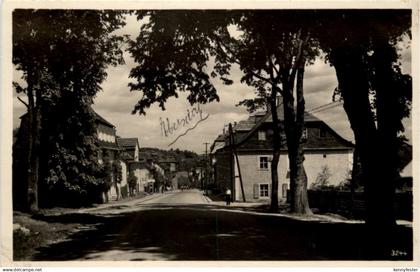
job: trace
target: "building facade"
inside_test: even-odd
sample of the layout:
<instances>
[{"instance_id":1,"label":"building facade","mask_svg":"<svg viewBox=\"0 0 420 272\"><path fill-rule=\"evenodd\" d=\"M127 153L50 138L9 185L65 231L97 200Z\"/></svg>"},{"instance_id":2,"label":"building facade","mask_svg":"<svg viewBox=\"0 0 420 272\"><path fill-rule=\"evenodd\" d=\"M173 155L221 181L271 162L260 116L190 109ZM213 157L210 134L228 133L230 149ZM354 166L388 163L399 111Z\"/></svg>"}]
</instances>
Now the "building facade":
<instances>
[{"instance_id":1,"label":"building facade","mask_svg":"<svg viewBox=\"0 0 420 272\"><path fill-rule=\"evenodd\" d=\"M232 148L227 130L217 138L213 144L211 150L213 174L216 186L223 192L228 188L232 188L233 198L238 201L243 199L239 174L238 163L241 173L242 183L246 201L269 201L271 194L271 177L272 143L273 135L271 113L260 112L235 125L233 129L233 137L237 152L237 160ZM346 180L352 168L354 145L339 135L324 122L311 114L305 112L305 128L303 133L304 141L303 145L305 157L304 164L308 180L308 189L316 182L318 176L326 172L328 173L328 184L337 185ZM280 200L286 200L290 184L289 162L284 134L282 135L281 152L278 168L279 184L278 194ZM277 108L279 119L283 121L283 106Z\"/></svg>"},{"instance_id":2,"label":"building facade","mask_svg":"<svg viewBox=\"0 0 420 272\"><path fill-rule=\"evenodd\" d=\"M98 153L98 162L102 164L105 163L105 160L109 161L113 167L115 171L117 163L119 165L121 173L121 179L118 183L116 178L116 173L112 171L111 178L111 185L108 191L103 193L103 198L104 202L111 200L118 200L127 195L127 165L124 159L128 154L124 154L124 150L120 148L117 142L116 129L114 125L103 118L99 114L95 113L95 121L97 133L98 140L100 149Z\"/></svg>"},{"instance_id":3,"label":"building facade","mask_svg":"<svg viewBox=\"0 0 420 272\"><path fill-rule=\"evenodd\" d=\"M129 164L129 171L132 172L137 179L137 184L135 187L135 192L153 193L155 180L148 164L144 161L130 161Z\"/></svg>"}]
</instances>

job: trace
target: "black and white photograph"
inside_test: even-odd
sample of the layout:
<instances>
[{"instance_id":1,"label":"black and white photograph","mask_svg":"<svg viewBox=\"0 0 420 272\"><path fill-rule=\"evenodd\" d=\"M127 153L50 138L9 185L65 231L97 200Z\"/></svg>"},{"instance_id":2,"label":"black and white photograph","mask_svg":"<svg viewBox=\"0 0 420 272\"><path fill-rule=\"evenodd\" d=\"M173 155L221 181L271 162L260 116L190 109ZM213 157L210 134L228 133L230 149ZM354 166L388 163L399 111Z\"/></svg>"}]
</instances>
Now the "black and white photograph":
<instances>
[{"instance_id":1,"label":"black and white photograph","mask_svg":"<svg viewBox=\"0 0 420 272\"><path fill-rule=\"evenodd\" d=\"M10 68L10 82L2 80L2 95L8 92L9 130L2 126L3 146L2 153L11 162L2 164L2 187L2 196L8 194L8 215L11 233L1 233L10 243L9 262L53 262L72 261L84 264L105 261L148 262L196 261L208 263L252 261L278 263L318 261L386 262L394 267L418 262L418 205L418 188L413 173L418 167L414 154L416 137L414 124L416 75L413 54L418 28L417 9L408 8L277 8L140 8L104 8L99 1L95 8L79 6L73 8L17 7L10 10L10 40L2 47L10 50L10 60L2 58Z\"/></svg>"}]
</instances>

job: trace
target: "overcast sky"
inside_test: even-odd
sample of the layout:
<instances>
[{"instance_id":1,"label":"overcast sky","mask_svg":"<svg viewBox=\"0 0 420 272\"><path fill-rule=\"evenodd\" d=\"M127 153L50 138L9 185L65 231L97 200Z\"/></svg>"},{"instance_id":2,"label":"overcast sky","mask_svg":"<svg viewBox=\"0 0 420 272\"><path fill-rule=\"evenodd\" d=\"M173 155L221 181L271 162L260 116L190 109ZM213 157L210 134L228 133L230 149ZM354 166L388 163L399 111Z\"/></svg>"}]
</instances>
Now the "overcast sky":
<instances>
[{"instance_id":1,"label":"overcast sky","mask_svg":"<svg viewBox=\"0 0 420 272\"><path fill-rule=\"evenodd\" d=\"M128 77L130 70L136 65L129 54L124 53L126 64L108 69L108 78L102 85L103 91L97 94L93 108L103 117L115 125L119 136L124 137L138 137L141 147L156 147L164 149L175 148L191 150L202 154L205 149L205 142L212 143L217 136L222 132L223 126L231 122L247 119L249 115L244 107L235 107L237 103L245 98L254 98L254 92L252 88L240 83L241 71L236 67L231 71L231 78L235 83L229 86L225 86L218 80L213 81L221 101L201 106L204 116L209 115L207 119L199 123L196 128L190 131L171 146L167 146L198 121L198 117L192 118L192 122L188 125L167 136L163 135L161 130L160 119L174 121L183 118L191 108L184 95L180 95L178 99L173 98L168 100L166 111L162 111L155 105L148 109L146 116L132 115L131 111L140 97L140 92L130 92L127 85L131 81ZM334 69L320 59L306 69L305 73L304 86L306 109L309 110L332 102L332 93L337 84ZM313 114L324 121L346 139L353 141L353 134L341 105ZM139 30L139 24L133 16L127 18L127 24L119 33L128 34L135 38ZM407 46L402 46L402 52L403 71L411 74L411 54ZM24 106L17 99L14 94L14 127L19 126L19 116L23 114L25 110ZM407 137L411 139L411 119L404 121ZM19 75L15 73L14 80L18 80Z\"/></svg>"}]
</instances>

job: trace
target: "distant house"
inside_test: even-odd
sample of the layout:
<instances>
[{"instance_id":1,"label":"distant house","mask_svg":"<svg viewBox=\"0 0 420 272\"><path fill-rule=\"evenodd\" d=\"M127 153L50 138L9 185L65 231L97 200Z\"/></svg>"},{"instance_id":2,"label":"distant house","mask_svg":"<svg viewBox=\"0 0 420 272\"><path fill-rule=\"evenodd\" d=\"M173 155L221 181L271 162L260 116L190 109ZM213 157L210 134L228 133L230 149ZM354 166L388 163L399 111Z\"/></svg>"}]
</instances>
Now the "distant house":
<instances>
[{"instance_id":1,"label":"distant house","mask_svg":"<svg viewBox=\"0 0 420 272\"><path fill-rule=\"evenodd\" d=\"M161 190L162 188L162 186L166 186L167 182L168 182L164 168L161 167L158 163L152 162L152 170L154 175L155 183L154 190L157 191Z\"/></svg>"},{"instance_id":2,"label":"distant house","mask_svg":"<svg viewBox=\"0 0 420 272\"><path fill-rule=\"evenodd\" d=\"M137 178L137 184L135 189L137 193L138 192L153 193L154 189L155 180L152 173L151 166L145 161L134 161L134 160L129 162L129 171L134 173L134 174Z\"/></svg>"},{"instance_id":3,"label":"distant house","mask_svg":"<svg viewBox=\"0 0 420 272\"><path fill-rule=\"evenodd\" d=\"M140 147L139 143L138 138L122 138L118 137L116 138L118 146L131 156L131 158L135 161L139 161L139 153Z\"/></svg>"},{"instance_id":4,"label":"distant house","mask_svg":"<svg viewBox=\"0 0 420 272\"><path fill-rule=\"evenodd\" d=\"M189 173L186 171L179 171L181 172L177 172L172 180L172 185L174 189L179 189L184 186L185 187L191 187L189 176Z\"/></svg>"},{"instance_id":5,"label":"distant house","mask_svg":"<svg viewBox=\"0 0 420 272\"><path fill-rule=\"evenodd\" d=\"M175 159L171 158L170 159L160 160L159 161L159 165L164 169L166 173L173 172L177 172L178 170L178 163Z\"/></svg>"},{"instance_id":6,"label":"distant house","mask_svg":"<svg viewBox=\"0 0 420 272\"><path fill-rule=\"evenodd\" d=\"M247 201L269 200L271 193L271 176L272 142L273 133L271 113L265 112L259 112L240 122L234 126L234 138L242 177L245 196ZM308 180L308 187L315 182L319 173L327 167L331 174L328 184L337 185L346 179L352 167L354 145L340 136L324 122L316 117L306 112L305 117L305 128L303 134L305 141L303 146L305 154L304 164ZM229 143L228 131L224 131L224 133L218 136L211 147L212 165L214 173L215 184L222 192L228 187L232 189L232 193L235 200L242 200L238 168ZM280 200L286 200L287 194L290 184L289 164L286 144L282 143L280 159L278 166L279 184L278 194ZM277 111L280 121L284 120L283 107L279 106Z\"/></svg>"},{"instance_id":7,"label":"distant house","mask_svg":"<svg viewBox=\"0 0 420 272\"><path fill-rule=\"evenodd\" d=\"M177 180L175 180L177 174L179 169L178 168L178 162L173 158L169 158L164 160L159 160L158 164L162 167L165 173L165 175L168 179L169 184L166 185L175 189L178 188L177 184Z\"/></svg>"}]
</instances>

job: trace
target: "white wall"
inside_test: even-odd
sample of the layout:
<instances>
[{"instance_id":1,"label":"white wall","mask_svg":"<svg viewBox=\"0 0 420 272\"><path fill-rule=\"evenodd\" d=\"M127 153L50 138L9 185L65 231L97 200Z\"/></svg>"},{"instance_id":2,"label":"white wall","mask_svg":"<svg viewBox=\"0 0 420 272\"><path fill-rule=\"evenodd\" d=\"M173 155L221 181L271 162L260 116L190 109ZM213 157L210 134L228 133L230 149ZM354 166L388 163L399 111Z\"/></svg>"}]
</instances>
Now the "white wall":
<instances>
[{"instance_id":1,"label":"white wall","mask_svg":"<svg viewBox=\"0 0 420 272\"><path fill-rule=\"evenodd\" d=\"M149 170L142 168L143 169L138 168L134 170L134 174L137 178L140 192L141 191L144 191L144 186L149 182L154 182L153 178L150 177L150 173Z\"/></svg>"},{"instance_id":2,"label":"white wall","mask_svg":"<svg viewBox=\"0 0 420 272\"><path fill-rule=\"evenodd\" d=\"M123 186L127 185L127 166L125 162L124 161L120 161L120 163L122 170L122 177L121 186Z\"/></svg>"},{"instance_id":3,"label":"white wall","mask_svg":"<svg viewBox=\"0 0 420 272\"><path fill-rule=\"evenodd\" d=\"M135 161L139 161L139 147L136 143L135 147L134 160Z\"/></svg>"},{"instance_id":4,"label":"white wall","mask_svg":"<svg viewBox=\"0 0 420 272\"><path fill-rule=\"evenodd\" d=\"M322 170L323 166L327 166L331 175L329 179L329 185L338 185L342 182L347 178L348 178L349 172L352 168L353 157L353 153L350 149L350 151L338 151L310 152L312 153L306 152L305 155L305 159L304 163L308 178L308 189L311 184L315 182L318 175Z\"/></svg>"},{"instance_id":5,"label":"white wall","mask_svg":"<svg viewBox=\"0 0 420 272\"><path fill-rule=\"evenodd\" d=\"M304 164L308 179L308 189L315 182L318 175L322 170L323 166L327 166L331 174L328 184L337 185L344 181L352 167L353 155L352 150L338 151L325 150L327 151L309 151L305 152L305 159ZM271 160L272 156L269 152L265 154L251 155L238 155L239 159L245 195L247 201L254 201L256 200L253 195L254 184L263 183L271 184ZM287 184L287 188L290 188L290 180L287 176L289 165L289 161L286 153L282 153L280 157L278 168L279 184L278 193L280 199L282 199L283 191L283 184ZM242 201L242 195L236 159L234 160L235 170L235 199L241 201ZM268 156L270 159L269 169L259 169L259 156Z\"/></svg>"}]
</instances>

